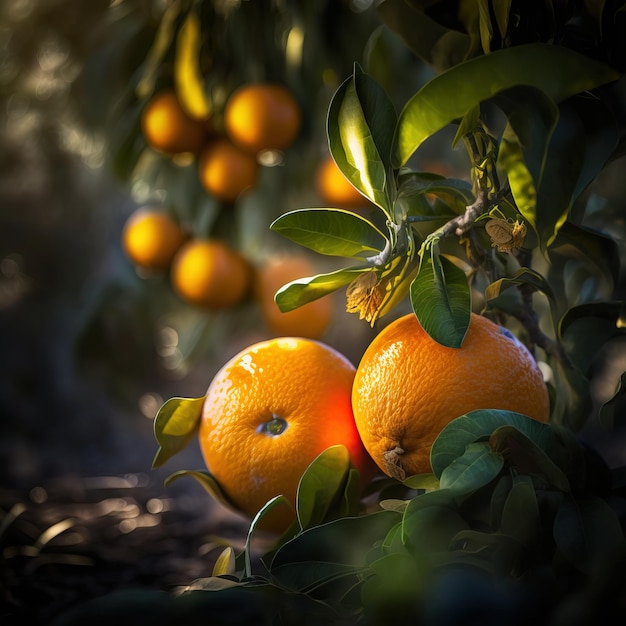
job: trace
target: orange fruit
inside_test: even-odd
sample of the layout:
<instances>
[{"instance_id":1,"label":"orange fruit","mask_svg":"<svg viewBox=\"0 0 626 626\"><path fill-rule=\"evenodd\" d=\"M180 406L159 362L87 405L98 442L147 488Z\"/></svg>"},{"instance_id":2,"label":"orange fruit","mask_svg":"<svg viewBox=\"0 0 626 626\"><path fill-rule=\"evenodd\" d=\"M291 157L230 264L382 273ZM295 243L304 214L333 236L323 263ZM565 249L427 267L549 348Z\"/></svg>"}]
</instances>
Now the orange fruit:
<instances>
[{"instance_id":1,"label":"orange fruit","mask_svg":"<svg viewBox=\"0 0 626 626\"><path fill-rule=\"evenodd\" d=\"M148 207L141 207L133 212L127 220L122 231L122 247L127 255L135 265L150 270L163 271L168 269L175 254L187 238L187 234L172 217L163 211Z\"/></svg>"},{"instance_id":2,"label":"orange fruit","mask_svg":"<svg viewBox=\"0 0 626 626\"><path fill-rule=\"evenodd\" d=\"M230 308L240 303L248 293L251 277L251 270L248 261L238 252L217 239L194 238L184 243L173 259L170 276L173 288L183 299L192 304L212 310Z\"/></svg>"},{"instance_id":3,"label":"orange fruit","mask_svg":"<svg viewBox=\"0 0 626 626\"><path fill-rule=\"evenodd\" d=\"M200 181L208 193L221 200L233 203L243 191L255 185L258 173L258 163L254 157L238 148L225 138L220 138L209 143L200 154L198 166Z\"/></svg>"},{"instance_id":4,"label":"orange fruit","mask_svg":"<svg viewBox=\"0 0 626 626\"><path fill-rule=\"evenodd\" d=\"M186 152L198 154L206 142L209 135L210 125L207 121L195 119L189 116L182 107L174 91L166 90L155 95L148 103L141 113L141 126L144 137L149 146L156 150L172 155Z\"/></svg>"},{"instance_id":5,"label":"orange fruit","mask_svg":"<svg viewBox=\"0 0 626 626\"><path fill-rule=\"evenodd\" d=\"M372 476L373 464L362 444L352 415L351 396L355 367L345 356L322 342L301 338L281 337L255 343L231 358L216 374L209 385L204 403L199 430L199 444L205 463L233 505L251 519L273 496L284 495L294 505L300 477L311 462L328 447L341 444L347 448L353 465L360 473L362 481ZM283 515L274 518L273 530L284 530L289 518Z\"/></svg>"},{"instance_id":6,"label":"orange fruit","mask_svg":"<svg viewBox=\"0 0 626 626\"><path fill-rule=\"evenodd\" d=\"M430 451L437 434L454 418L476 409L500 409L518 412L543 422L548 422L550 407L548 392L540 370L527 348L508 331L482 316L472 313L470 325L463 344L459 349L444 347L428 336L414 314L410 313L392 322L377 335L366 349L357 368L352 397L355 420L365 447L378 465L386 474L401 480L410 475L431 472Z\"/></svg>"},{"instance_id":7,"label":"orange fruit","mask_svg":"<svg viewBox=\"0 0 626 626\"><path fill-rule=\"evenodd\" d=\"M265 150L282 150L291 145L300 131L302 120L301 108L292 93L283 85L270 83L256 83L241 86L233 93L227 102L224 111L224 128L231 140L243 149L254 155Z\"/></svg>"},{"instance_id":8,"label":"orange fruit","mask_svg":"<svg viewBox=\"0 0 626 626\"><path fill-rule=\"evenodd\" d=\"M304 256L291 255L283 257L275 257L268 260L257 269L254 279L254 294L260 308L262 320L267 328L276 336L287 335L304 337L314 339L319 339L330 325L333 313L333 302L329 296L325 296L301 306L291 311L282 313L274 299L275 293L284 285L293 280L310 276L317 273L311 262Z\"/></svg>"},{"instance_id":9,"label":"orange fruit","mask_svg":"<svg viewBox=\"0 0 626 626\"><path fill-rule=\"evenodd\" d=\"M318 195L329 207L356 208L367 206L368 201L350 182L339 168L333 158L329 154L320 164L316 173L315 184Z\"/></svg>"}]
</instances>

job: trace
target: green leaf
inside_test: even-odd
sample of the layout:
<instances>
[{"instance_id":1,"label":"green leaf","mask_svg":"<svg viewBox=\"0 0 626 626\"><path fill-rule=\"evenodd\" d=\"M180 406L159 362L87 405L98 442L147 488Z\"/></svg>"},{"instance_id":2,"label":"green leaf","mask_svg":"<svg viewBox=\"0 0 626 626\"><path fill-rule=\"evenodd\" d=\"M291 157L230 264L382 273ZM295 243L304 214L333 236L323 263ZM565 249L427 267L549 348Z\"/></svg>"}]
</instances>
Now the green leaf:
<instances>
[{"instance_id":1,"label":"green leaf","mask_svg":"<svg viewBox=\"0 0 626 626\"><path fill-rule=\"evenodd\" d=\"M301 209L288 212L278 218L270 225L270 229L279 233L294 242L321 254L339 256L363 260L367 257L380 252L386 245L387 239L383 233L367 219L349 211L337 209Z\"/></svg>"},{"instance_id":2,"label":"green leaf","mask_svg":"<svg viewBox=\"0 0 626 626\"><path fill-rule=\"evenodd\" d=\"M403 540L408 550L418 559L430 553L440 551L447 551L455 535L461 531L469 528L467 521L461 516L452 492L448 490L440 490L417 496L409 502L403 517Z\"/></svg>"},{"instance_id":3,"label":"green leaf","mask_svg":"<svg viewBox=\"0 0 626 626\"><path fill-rule=\"evenodd\" d=\"M493 451L502 456L509 466L513 467L521 474L539 478L539 486L544 489L552 487L565 492L570 492L570 482L564 473L536 443L515 427L510 425L505 425L495 429L489 438L489 445Z\"/></svg>"},{"instance_id":4,"label":"green leaf","mask_svg":"<svg viewBox=\"0 0 626 626\"><path fill-rule=\"evenodd\" d=\"M158 75L159 70L170 47L174 38L176 24L181 8L181 4L180 0L173 0L164 12L161 18L155 38L151 47L145 59L141 73L141 78L136 87L136 94L141 99L148 97L153 91Z\"/></svg>"},{"instance_id":5,"label":"green leaf","mask_svg":"<svg viewBox=\"0 0 626 626\"><path fill-rule=\"evenodd\" d=\"M309 561L304 563L300 562L288 563L273 568L272 575L277 582L292 590L298 590L313 597L320 597L325 602L340 600L344 593L360 581L359 573L361 569L351 565L320 561Z\"/></svg>"},{"instance_id":6,"label":"green leaf","mask_svg":"<svg viewBox=\"0 0 626 626\"><path fill-rule=\"evenodd\" d=\"M554 374L554 391L552 403L550 420L552 424L565 426L574 432L580 431L586 423L592 409L592 401L589 378L577 367L570 362L547 354L546 359ZM588 344L593 342L593 336L583 338L580 342Z\"/></svg>"},{"instance_id":7,"label":"green leaf","mask_svg":"<svg viewBox=\"0 0 626 626\"><path fill-rule=\"evenodd\" d=\"M623 426L624 422L624 418L620 416L616 424L615 416L616 418L615 411L618 405L618 401L626 395L626 372L623 372L617 383L616 388L613 395L610 399L603 403L599 410L599 421L603 428L607 430L613 430L617 427Z\"/></svg>"},{"instance_id":8,"label":"green leaf","mask_svg":"<svg viewBox=\"0 0 626 626\"><path fill-rule=\"evenodd\" d=\"M168 460L187 446L189 442L196 434L198 430L205 396L197 398L185 398L175 397L168 400L161 406L154 420L154 434L159 446L152 464L152 469L160 467Z\"/></svg>"},{"instance_id":9,"label":"green leaf","mask_svg":"<svg viewBox=\"0 0 626 626\"><path fill-rule=\"evenodd\" d=\"M539 545L543 533L541 516L534 486L530 477L522 475L513 475L512 485L504 503L500 523L501 532L515 539L528 548L534 548Z\"/></svg>"},{"instance_id":10,"label":"green leaf","mask_svg":"<svg viewBox=\"0 0 626 626\"><path fill-rule=\"evenodd\" d=\"M326 521L340 500L347 480L351 465L349 453L346 447L342 445L336 445L330 447L323 452L310 464L301 477L298 487L296 499L296 509L300 527L304 529L321 524Z\"/></svg>"},{"instance_id":11,"label":"green leaf","mask_svg":"<svg viewBox=\"0 0 626 626\"><path fill-rule=\"evenodd\" d=\"M537 272L528 268L522 267L515 272L510 278L502 278L495 281L486 288L484 293L485 297L488 301L498 298L502 292L512 287L517 287L521 285L528 285L541 292L554 301L554 296L551 286L547 280Z\"/></svg>"},{"instance_id":12,"label":"green leaf","mask_svg":"<svg viewBox=\"0 0 626 626\"><path fill-rule=\"evenodd\" d=\"M403 0L384 0L377 8L377 12L386 25L401 37L409 49L439 72L443 71L462 62L470 55L474 48L470 35L453 28L447 28L425 14L421 8Z\"/></svg>"},{"instance_id":13,"label":"green leaf","mask_svg":"<svg viewBox=\"0 0 626 626\"><path fill-rule=\"evenodd\" d=\"M393 511L382 510L355 517L343 517L322 525L308 528L280 547L274 555L270 564L270 571L287 564L298 562L328 562L359 567L365 565L365 555L374 544L384 538L393 526L399 522L401 515Z\"/></svg>"},{"instance_id":14,"label":"green leaf","mask_svg":"<svg viewBox=\"0 0 626 626\"><path fill-rule=\"evenodd\" d=\"M622 303L614 301L612 302L593 302L573 307L567 311L558 324L558 339L575 366L584 374L590 374L593 362L598 353L598 349L610 340L626 334L626 329L620 319Z\"/></svg>"},{"instance_id":15,"label":"green leaf","mask_svg":"<svg viewBox=\"0 0 626 626\"><path fill-rule=\"evenodd\" d=\"M408 205L402 215L411 216L425 214L433 214L433 218L444 218L448 219L463 212L466 206L472 203L474 199L471 183L465 180L448 178L430 172L404 172L399 174L398 179L399 186L396 204L400 206ZM417 205L426 211L412 210L416 197L422 197L426 194L440 196L453 210L441 215L435 214L429 203L425 201Z\"/></svg>"},{"instance_id":16,"label":"green leaf","mask_svg":"<svg viewBox=\"0 0 626 626\"><path fill-rule=\"evenodd\" d=\"M275 296L275 300L281 312L286 312L297 308L302 305L331 293L348 284L365 270L361 267L356 267L337 270L333 272L294 280L280 288Z\"/></svg>"},{"instance_id":17,"label":"green leaf","mask_svg":"<svg viewBox=\"0 0 626 626\"><path fill-rule=\"evenodd\" d=\"M610 103L604 102L601 97L577 97L568 103L576 112L580 121L585 140L584 159L576 186L573 193L573 197L578 197L606 166L618 147L621 134L615 112Z\"/></svg>"},{"instance_id":18,"label":"green leaf","mask_svg":"<svg viewBox=\"0 0 626 626\"><path fill-rule=\"evenodd\" d=\"M463 493L470 493L477 490L494 479L503 467L504 460L500 453L494 452L486 442L477 442L468 444L463 454L455 459L443 470L440 480L440 489L448 489L455 492Z\"/></svg>"},{"instance_id":19,"label":"green leaf","mask_svg":"<svg viewBox=\"0 0 626 626\"><path fill-rule=\"evenodd\" d=\"M469 326L471 309L471 296L467 278L464 272L444 256L438 253L435 245L426 251L418 272L410 287L410 294L412 306L417 318L424 329L436 342L448 347L459 348L462 344Z\"/></svg>"},{"instance_id":20,"label":"green leaf","mask_svg":"<svg viewBox=\"0 0 626 626\"><path fill-rule=\"evenodd\" d=\"M556 514L553 530L556 544L565 557L582 572L590 574L615 559L617 555L624 555L626 548L623 530L615 511L603 499L592 497L586 498L568 498L564 500Z\"/></svg>"},{"instance_id":21,"label":"green leaf","mask_svg":"<svg viewBox=\"0 0 626 626\"><path fill-rule=\"evenodd\" d=\"M391 147L397 118L393 105L382 88L372 78L360 71L357 65L352 77L343 82L334 95L329 108L327 123L327 129L330 152L338 166L351 183L375 204L391 216L391 201L395 194L395 184L391 167Z\"/></svg>"},{"instance_id":22,"label":"green leaf","mask_svg":"<svg viewBox=\"0 0 626 626\"><path fill-rule=\"evenodd\" d=\"M202 71L200 67L202 36L200 19L196 11L191 10L186 17L184 22L178 33L176 41L176 52L173 72L177 95L183 108L187 111L190 116L196 119L208 119L211 113L212 107L211 103L207 96Z\"/></svg>"},{"instance_id":23,"label":"green leaf","mask_svg":"<svg viewBox=\"0 0 626 626\"><path fill-rule=\"evenodd\" d=\"M523 433L543 450L549 449L554 439L554 433L549 425L537 421L523 414L504 410L488 409L480 409L466 414L455 419L445 426L435 440L431 449L430 461L435 474L440 478L445 468L464 453L467 445L479 440L488 438L497 428L507 425L513 426Z\"/></svg>"},{"instance_id":24,"label":"green leaf","mask_svg":"<svg viewBox=\"0 0 626 626\"><path fill-rule=\"evenodd\" d=\"M164 483L166 487L176 480L182 477L190 477L194 479L219 503L233 511L240 512L230 500L223 490L214 476L207 471L193 470L180 470L170 475L165 479Z\"/></svg>"},{"instance_id":25,"label":"green leaf","mask_svg":"<svg viewBox=\"0 0 626 626\"><path fill-rule=\"evenodd\" d=\"M550 281L557 284L560 291L562 301L569 302L568 293L573 292L580 294L577 301L571 304L582 304L584 290L582 284L573 284L572 275L566 272L567 267L574 268L583 283L592 283L593 291L586 296L585 300L600 300L609 296L619 280L621 264L619 247L616 240L597 230L566 221L562 226L548 253L555 272L548 275ZM558 283L559 279L563 284Z\"/></svg>"},{"instance_id":26,"label":"green leaf","mask_svg":"<svg viewBox=\"0 0 626 626\"><path fill-rule=\"evenodd\" d=\"M405 486L412 489L429 491L439 489L440 487L440 481L434 474L430 473L424 474L416 474L409 477L401 483Z\"/></svg>"},{"instance_id":27,"label":"green leaf","mask_svg":"<svg viewBox=\"0 0 626 626\"><path fill-rule=\"evenodd\" d=\"M576 187L583 168L586 143L586 139L578 117L568 108L561 106L561 115L551 138L546 160L543 175L537 189L537 201L534 209L528 207L520 210L522 214L533 226L538 236L540 245L544 250L552 244L566 220L574 200Z\"/></svg>"},{"instance_id":28,"label":"green leaf","mask_svg":"<svg viewBox=\"0 0 626 626\"><path fill-rule=\"evenodd\" d=\"M568 97L618 79L617 73L605 65L562 46L539 43L532 43L503 49L470 60L451 68L427 83L410 99L400 113L397 129L397 142L396 167L402 166L425 140L458 118L462 117L470 110L503 90L520 85L527 85L543 91L553 101L558 102Z\"/></svg>"},{"instance_id":29,"label":"green leaf","mask_svg":"<svg viewBox=\"0 0 626 626\"><path fill-rule=\"evenodd\" d=\"M524 85L503 90L494 96L493 101L507 116L508 125L503 134L504 152L498 156L506 171L508 163L504 156L510 157L519 154L523 164L531 178L535 188L539 185L543 174L550 139L559 119L559 111L557 105L541 90ZM522 194L515 173L519 164L514 165L510 179L511 190L518 206L523 205L527 202ZM506 149L511 141L516 141L516 149L511 155Z\"/></svg>"},{"instance_id":30,"label":"green leaf","mask_svg":"<svg viewBox=\"0 0 626 626\"><path fill-rule=\"evenodd\" d=\"M235 575L235 554L233 549L231 546L227 546L220 554L215 563L212 572L212 576L216 577L226 575Z\"/></svg>"}]
</instances>

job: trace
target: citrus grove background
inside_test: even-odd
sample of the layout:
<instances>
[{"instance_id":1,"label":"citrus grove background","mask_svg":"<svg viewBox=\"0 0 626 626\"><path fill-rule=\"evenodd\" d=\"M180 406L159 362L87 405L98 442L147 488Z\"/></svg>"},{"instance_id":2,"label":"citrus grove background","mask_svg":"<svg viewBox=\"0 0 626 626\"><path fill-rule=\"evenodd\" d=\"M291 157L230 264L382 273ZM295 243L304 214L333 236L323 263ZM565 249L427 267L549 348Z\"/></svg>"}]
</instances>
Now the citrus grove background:
<instances>
[{"instance_id":1,"label":"citrus grove background","mask_svg":"<svg viewBox=\"0 0 626 626\"><path fill-rule=\"evenodd\" d=\"M327 124L331 99L347 78L363 70L384 89L397 111L436 73L378 16L375 1L136 1L8 0L0 4L0 95L2 102L0 277L0 345L2 349L0 470L2 478L3 616L48 620L82 600L129 587L173 588L210 576L226 544L243 551L250 518L223 506L190 477L163 484L174 470L203 469L204 459L195 439L164 466L155 463L154 418L166 399L202 397L215 373L232 357L254 343L290 334L320 339L357 365L369 344L386 325L412 311L409 297L372 325L362 307L348 312L344 288L284 315L275 306L273 293L290 280L337 270L337 261L296 244L269 227L284 214L304 207L346 208L386 229L379 209L344 180L330 157ZM590 211L624 249L624 160L622 156L603 169L593 184ZM447 128L427 140L412 158L411 168L471 184L472 164L462 147L451 148L455 129ZM591 373L592 417L613 397L625 364L623 336L599 351ZM580 432L612 469L626 464L623 432L604 429L591 417ZM564 275L564 294L604 287L603 267L585 281L574 261ZM276 114L278 122L260 138L252 136L252 117ZM227 105L237 88L260 84L273 85L244 93L239 114ZM255 555L269 545L262 531L252 550ZM206 283L217 285L217 297L207 297ZM623 297L623 278L611 295Z\"/></svg>"}]
</instances>

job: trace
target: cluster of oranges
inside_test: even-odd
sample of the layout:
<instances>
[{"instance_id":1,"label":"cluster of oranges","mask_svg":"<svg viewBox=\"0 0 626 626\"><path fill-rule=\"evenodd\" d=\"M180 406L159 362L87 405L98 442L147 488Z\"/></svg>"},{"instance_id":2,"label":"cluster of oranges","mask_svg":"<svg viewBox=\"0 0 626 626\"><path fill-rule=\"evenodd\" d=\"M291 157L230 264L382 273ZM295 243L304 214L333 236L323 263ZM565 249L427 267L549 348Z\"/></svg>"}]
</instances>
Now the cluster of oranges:
<instances>
[{"instance_id":1,"label":"cluster of oranges","mask_svg":"<svg viewBox=\"0 0 626 626\"><path fill-rule=\"evenodd\" d=\"M319 338L330 325L333 308L332 299L325 297L287 313L282 313L274 301L274 295L279 288L292 280L317 273L307 255L283 257L275 255L262 261L252 261L238 250L217 237L196 237L172 215L159 208L146 206L135 211L127 220L122 233L122 244L124 251L137 268L149 272L168 273L173 290L189 304L213 311L229 309L251 299L259 307L262 321L273 335L294 334L309 338ZM224 105L218 131L213 120L194 119L185 111L173 90L159 91L147 104L140 115L143 137L152 149L169 156L192 155L197 164L199 180L208 193L219 200L231 203L256 183L259 167L259 157L263 152L284 150L296 140L302 124L301 109L292 93L281 84L260 83L244 85L235 90Z\"/></svg>"},{"instance_id":2,"label":"cluster of oranges","mask_svg":"<svg viewBox=\"0 0 626 626\"><path fill-rule=\"evenodd\" d=\"M170 214L158 208L142 207L133 212L126 222L122 234L122 245L126 254L136 267L150 273L168 273L172 288L187 303L211 311L230 309L250 299L259 307L261 319L269 331L276 336L287 334L315 338L321 337L330 324L333 312L333 303L329 297L323 297L287 313L281 312L274 300L275 292L286 283L301 277L315 274L315 268L309 257L304 254L285 256L276 255L257 263L253 262L236 249L220 239L194 236Z\"/></svg>"},{"instance_id":3,"label":"cluster of oranges","mask_svg":"<svg viewBox=\"0 0 626 626\"><path fill-rule=\"evenodd\" d=\"M379 472L400 480L415 474L430 473L430 450L437 435L452 419L476 409L501 409L521 413L542 422L549 421L550 399L540 369L528 349L507 330L474 313L462 348L445 348L428 336L412 313L393 321L370 342L356 369L344 355L324 343L296 337L282 337L251 345L228 361L210 382L203 405L198 439L207 466L235 507L252 518L267 501L281 493L294 504L301 473L322 451L333 445L345 445L364 486ZM290 516L277 515L271 526L276 531L284 530Z\"/></svg>"},{"instance_id":4,"label":"cluster of oranges","mask_svg":"<svg viewBox=\"0 0 626 626\"><path fill-rule=\"evenodd\" d=\"M284 150L292 144L299 134L302 122L301 107L291 91L281 84L263 83L242 85L234 91L224 106L219 126L214 119L195 119L185 111L173 90L163 90L154 95L144 108L141 115L141 129L147 144L156 151L169 155L191 154L197 161L199 179L207 192L219 200L232 203L246 190L255 186L259 168L258 156L265 151Z\"/></svg>"}]
</instances>

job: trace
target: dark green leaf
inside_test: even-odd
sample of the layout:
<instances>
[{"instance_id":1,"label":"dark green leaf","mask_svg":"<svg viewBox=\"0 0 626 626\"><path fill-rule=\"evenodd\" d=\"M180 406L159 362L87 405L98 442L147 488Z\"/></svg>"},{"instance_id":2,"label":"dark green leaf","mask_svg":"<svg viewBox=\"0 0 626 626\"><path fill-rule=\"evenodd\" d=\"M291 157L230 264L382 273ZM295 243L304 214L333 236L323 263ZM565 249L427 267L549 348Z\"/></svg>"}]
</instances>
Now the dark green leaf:
<instances>
[{"instance_id":1,"label":"dark green leaf","mask_svg":"<svg viewBox=\"0 0 626 626\"><path fill-rule=\"evenodd\" d=\"M379 511L355 517L344 517L319 526L309 528L281 546L276 552L271 563L271 570L282 565L297 562L328 562L359 567L364 565L364 559L367 552L375 543L383 539L394 525L401 519L401 515L393 511Z\"/></svg>"},{"instance_id":2,"label":"dark green leaf","mask_svg":"<svg viewBox=\"0 0 626 626\"><path fill-rule=\"evenodd\" d=\"M586 423L592 409L592 402L589 379L576 365L564 360L547 355L546 359L554 374L554 382L555 390L552 400L552 405L550 421L556 425L562 425L577 433ZM580 343L590 344L594 341L593 336L581 337Z\"/></svg>"},{"instance_id":3,"label":"dark green leaf","mask_svg":"<svg viewBox=\"0 0 626 626\"><path fill-rule=\"evenodd\" d=\"M174 455L184 449L196 434L199 426L205 396L197 398L183 398L175 397L168 400L161 406L154 420L154 433L159 446L153 461L152 468L159 468Z\"/></svg>"},{"instance_id":4,"label":"dark green leaf","mask_svg":"<svg viewBox=\"0 0 626 626\"><path fill-rule=\"evenodd\" d=\"M499 154L499 159L507 172L510 165L507 159L519 155L536 189L539 184L543 173L549 142L559 117L559 110L555 103L541 90L524 85L511 87L502 91L494 96L493 101L506 115L509 127L505 131L503 137L504 144ZM520 209L528 202L524 193L524 187L519 185L517 174L518 162L511 169L509 180L513 194ZM508 144L513 141L517 143L516 150L507 150Z\"/></svg>"},{"instance_id":5,"label":"dark green leaf","mask_svg":"<svg viewBox=\"0 0 626 626\"><path fill-rule=\"evenodd\" d=\"M585 299L590 300L599 300L611 293L614 286L619 280L621 263L619 247L616 240L594 229L574 224L567 220L562 226L549 251L550 260L555 267L555 272L549 276L552 282L557 280L556 272L559 272L565 284L561 288L563 294L562 300L566 302L570 301L567 295L570 291L579 293L584 292L583 284L573 284L573 276L566 272L567 267L579 268L580 280L584 283L591 283L593 290ZM578 301L571 304L582 304L582 295Z\"/></svg>"},{"instance_id":6,"label":"dark green leaf","mask_svg":"<svg viewBox=\"0 0 626 626\"><path fill-rule=\"evenodd\" d=\"M558 326L558 335L560 342L575 366L584 374L590 374L590 368L594 359L598 353L598 349L610 340L625 334L626 328L620 324L621 302L594 302L572 307L561 319Z\"/></svg>"},{"instance_id":7,"label":"dark green leaf","mask_svg":"<svg viewBox=\"0 0 626 626\"><path fill-rule=\"evenodd\" d=\"M327 122L327 129L330 151L338 166L351 183L375 204L391 216L391 200L395 195L394 182L391 166L391 147L397 118L393 105L384 91L372 78L355 67L354 75L343 83L334 95L330 105Z\"/></svg>"},{"instance_id":8,"label":"dark green leaf","mask_svg":"<svg viewBox=\"0 0 626 626\"><path fill-rule=\"evenodd\" d=\"M610 430L623 426L624 422L624 417L619 415L616 423L615 409L617 408L618 402L621 399L626 395L626 372L623 372L618 382L613 396L600 407L599 414L599 419L600 423L605 429Z\"/></svg>"},{"instance_id":9,"label":"dark green leaf","mask_svg":"<svg viewBox=\"0 0 626 626\"><path fill-rule=\"evenodd\" d=\"M180 470L167 477L165 481L165 486L169 486L171 483L180 478L186 476L193 478L218 502L231 510L238 511L238 510L226 495L213 475L206 471L192 470Z\"/></svg>"},{"instance_id":10,"label":"dark green leaf","mask_svg":"<svg viewBox=\"0 0 626 626\"><path fill-rule=\"evenodd\" d=\"M415 201L416 196L420 197L426 194L438 196L445 200L454 210L442 215L434 216L450 218L464 211L465 207L474 201L474 197L471 184L467 181L459 179L447 178L430 172L409 172L399 175L398 179L399 185L398 196L396 202L402 205L404 203L411 207L411 203ZM423 213L413 210L407 210L404 215L418 215ZM428 203L421 203L425 211L434 212Z\"/></svg>"},{"instance_id":11,"label":"dark green leaf","mask_svg":"<svg viewBox=\"0 0 626 626\"><path fill-rule=\"evenodd\" d=\"M513 426L523 433L543 450L548 450L554 439L554 434L550 426L537 421L525 415L509 411L490 409L480 409L466 414L455 419L443 428L433 444L430 457L431 465L435 474L440 477L447 466L464 453L467 445L479 440L488 438L497 428L507 425Z\"/></svg>"},{"instance_id":12,"label":"dark green leaf","mask_svg":"<svg viewBox=\"0 0 626 626\"><path fill-rule=\"evenodd\" d=\"M426 332L437 342L448 347L459 348L462 344L470 322L471 304L470 288L465 273L447 258L439 254L434 246L426 250L418 273L411 285L410 290L411 303L418 320Z\"/></svg>"},{"instance_id":13,"label":"dark green leaf","mask_svg":"<svg viewBox=\"0 0 626 626\"><path fill-rule=\"evenodd\" d=\"M535 487L530 477L522 475L514 475L511 488L505 501L500 522L501 532L512 537L528 548L536 548L540 543L542 536L542 525L541 516L537 500Z\"/></svg>"},{"instance_id":14,"label":"dark green leaf","mask_svg":"<svg viewBox=\"0 0 626 626\"><path fill-rule=\"evenodd\" d=\"M620 133L614 110L600 98L592 97L578 97L569 103L576 111L583 127L586 141L583 164L577 184L574 190L574 197L578 197L585 189L598 175L604 168L618 148Z\"/></svg>"},{"instance_id":15,"label":"dark green leaf","mask_svg":"<svg viewBox=\"0 0 626 626\"><path fill-rule=\"evenodd\" d=\"M335 445L322 452L308 467L303 474L299 482L296 500L296 508L299 522L302 529L318 525L328 520L328 516L341 499L350 469L350 457L347 448L342 445Z\"/></svg>"},{"instance_id":16,"label":"dark green leaf","mask_svg":"<svg viewBox=\"0 0 626 626\"><path fill-rule=\"evenodd\" d=\"M349 268L337 270L333 272L294 280L280 288L275 296L275 300L279 308L283 313L297 308L302 305L331 293L345 286L357 277L363 270L363 268Z\"/></svg>"},{"instance_id":17,"label":"dark green leaf","mask_svg":"<svg viewBox=\"0 0 626 626\"><path fill-rule=\"evenodd\" d=\"M440 490L417 496L410 501L404 514L403 521L403 538L408 550L418 559L432 552L448 550L453 538L458 532L468 529L468 523L460 514L452 493L448 490Z\"/></svg>"},{"instance_id":18,"label":"dark green leaf","mask_svg":"<svg viewBox=\"0 0 626 626\"><path fill-rule=\"evenodd\" d=\"M397 130L397 167L403 165L424 141L456 119L462 117L470 110L503 90L520 85L527 85L543 91L548 97L557 102L575 94L594 88L618 78L617 74L607 66L562 46L533 43L502 49L460 64L431 80L411 98L400 113Z\"/></svg>"},{"instance_id":19,"label":"dark green leaf","mask_svg":"<svg viewBox=\"0 0 626 626\"><path fill-rule=\"evenodd\" d=\"M537 479L541 488L555 488L565 492L570 491L570 483L564 473L537 444L515 427L510 425L506 425L496 428L489 438L489 444L492 449L503 457L509 467L513 467L521 474L527 475Z\"/></svg>"},{"instance_id":20,"label":"dark green leaf","mask_svg":"<svg viewBox=\"0 0 626 626\"><path fill-rule=\"evenodd\" d=\"M427 16L419 7L412 5L404 0L384 0L377 8L378 13L387 26L398 34L412 51L439 72L443 71L464 61L473 49L471 37L467 34L451 28L447 28Z\"/></svg>"},{"instance_id":21,"label":"dark green leaf","mask_svg":"<svg viewBox=\"0 0 626 626\"><path fill-rule=\"evenodd\" d=\"M323 254L359 259L363 259L378 253L384 248L387 241L385 235L368 220L352 212L338 209L301 209L285 213L271 224L270 228L298 244Z\"/></svg>"},{"instance_id":22,"label":"dark green leaf","mask_svg":"<svg viewBox=\"0 0 626 626\"><path fill-rule=\"evenodd\" d=\"M359 512L361 496L361 488L360 473L353 467L349 470L343 491L342 497L336 510L336 517L343 517L355 515Z\"/></svg>"},{"instance_id":23,"label":"dark green leaf","mask_svg":"<svg viewBox=\"0 0 626 626\"><path fill-rule=\"evenodd\" d=\"M529 285L538 291L542 292L551 299L555 299L551 287L547 280L537 272L528 268L523 267L518 270L509 278L502 278L495 281L486 288L484 294L487 301L492 300L500 296L503 291L512 287L517 287L524 284Z\"/></svg>"},{"instance_id":24,"label":"dark green leaf","mask_svg":"<svg viewBox=\"0 0 626 626\"><path fill-rule=\"evenodd\" d=\"M494 479L503 467L504 459L498 452L494 452L486 442L468 443L464 453L447 466L441 474L440 483L440 488L462 493L470 493L482 487Z\"/></svg>"},{"instance_id":25,"label":"dark green leaf","mask_svg":"<svg viewBox=\"0 0 626 626\"><path fill-rule=\"evenodd\" d=\"M539 239L540 246L545 249L552 244L566 220L574 200L577 184L583 167L586 144L586 138L577 116L568 108L561 106L560 118L552 135L546 158L543 175L537 189L537 198L535 208L529 207L524 210L520 207L523 216L533 225Z\"/></svg>"},{"instance_id":26,"label":"dark green leaf","mask_svg":"<svg viewBox=\"0 0 626 626\"><path fill-rule=\"evenodd\" d=\"M565 557L581 571L590 574L620 554L624 554L626 547L623 530L615 511L603 499L590 497L577 499L565 498L556 515L553 530L556 544Z\"/></svg>"},{"instance_id":27,"label":"dark green leaf","mask_svg":"<svg viewBox=\"0 0 626 626\"><path fill-rule=\"evenodd\" d=\"M272 576L280 584L289 589L300 591L314 597L322 596L323 600L328 603L331 599L331 595L340 600L347 588L353 587L359 580L358 574L361 568L350 565L321 561L285 563L272 568Z\"/></svg>"}]
</instances>

